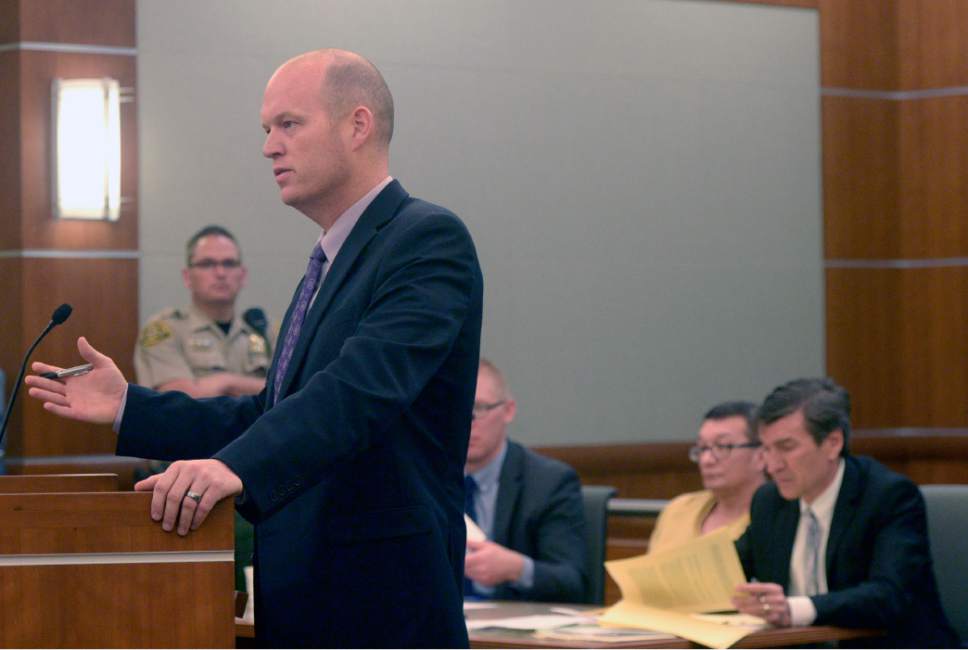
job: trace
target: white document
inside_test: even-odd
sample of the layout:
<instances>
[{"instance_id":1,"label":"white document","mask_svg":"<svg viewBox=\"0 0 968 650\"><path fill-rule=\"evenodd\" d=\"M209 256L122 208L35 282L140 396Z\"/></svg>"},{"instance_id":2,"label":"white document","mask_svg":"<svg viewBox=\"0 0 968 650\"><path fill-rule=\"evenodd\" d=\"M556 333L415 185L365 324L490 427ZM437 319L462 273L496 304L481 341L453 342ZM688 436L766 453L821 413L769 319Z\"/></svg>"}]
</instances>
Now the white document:
<instances>
[{"instance_id":1,"label":"white document","mask_svg":"<svg viewBox=\"0 0 968 650\"><path fill-rule=\"evenodd\" d=\"M467 531L467 540L469 541L482 542L487 540L487 536L483 532L470 517L465 514L464 519Z\"/></svg>"},{"instance_id":2,"label":"white document","mask_svg":"<svg viewBox=\"0 0 968 650\"><path fill-rule=\"evenodd\" d=\"M483 601L464 601L463 606L464 611L478 610L493 609L497 607L497 604L493 602Z\"/></svg>"},{"instance_id":3,"label":"white document","mask_svg":"<svg viewBox=\"0 0 968 650\"><path fill-rule=\"evenodd\" d=\"M254 570L252 566L245 566L243 569L246 586L246 590L248 595L245 611L242 617L243 621L250 624L254 624Z\"/></svg>"},{"instance_id":4,"label":"white document","mask_svg":"<svg viewBox=\"0 0 968 650\"><path fill-rule=\"evenodd\" d=\"M645 630L633 628L623 628L603 627L596 625L574 625L550 630L539 630L534 633L534 637L538 639L561 641L595 643L604 643L648 641L664 638L674 641L674 637L660 632L650 632Z\"/></svg>"},{"instance_id":5,"label":"white document","mask_svg":"<svg viewBox=\"0 0 968 650\"><path fill-rule=\"evenodd\" d=\"M501 619L467 620L467 629L470 631L488 628L495 628L530 631L554 629L564 626L578 624L587 624L590 620L585 617L548 614L550 615L537 615L510 617Z\"/></svg>"}]
</instances>

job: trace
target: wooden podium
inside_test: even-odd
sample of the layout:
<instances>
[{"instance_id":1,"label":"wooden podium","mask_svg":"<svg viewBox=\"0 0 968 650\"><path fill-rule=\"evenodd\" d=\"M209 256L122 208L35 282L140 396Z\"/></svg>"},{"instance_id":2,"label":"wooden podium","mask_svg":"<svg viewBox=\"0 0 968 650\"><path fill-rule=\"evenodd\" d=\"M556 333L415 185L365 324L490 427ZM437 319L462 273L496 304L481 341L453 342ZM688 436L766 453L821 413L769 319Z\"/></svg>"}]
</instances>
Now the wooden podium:
<instances>
[{"instance_id":1,"label":"wooden podium","mask_svg":"<svg viewBox=\"0 0 968 650\"><path fill-rule=\"evenodd\" d=\"M200 528L184 537L165 532L149 516L150 493L118 492L115 475L0 476L0 647L235 647L233 592L233 510L230 502L220 502Z\"/></svg>"}]
</instances>

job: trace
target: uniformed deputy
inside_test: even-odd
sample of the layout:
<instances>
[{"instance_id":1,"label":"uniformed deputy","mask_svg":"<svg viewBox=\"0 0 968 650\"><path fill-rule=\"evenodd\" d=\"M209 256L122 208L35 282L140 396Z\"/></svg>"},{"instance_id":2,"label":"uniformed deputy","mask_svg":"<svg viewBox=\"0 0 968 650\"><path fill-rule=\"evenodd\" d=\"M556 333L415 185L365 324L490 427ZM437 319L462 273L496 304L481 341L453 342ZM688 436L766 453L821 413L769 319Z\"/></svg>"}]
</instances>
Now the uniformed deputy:
<instances>
[{"instance_id":1,"label":"uniformed deputy","mask_svg":"<svg viewBox=\"0 0 968 650\"><path fill-rule=\"evenodd\" d=\"M160 391L179 390L194 397L257 394L263 387L275 342L275 333L262 316L262 328L237 316L235 307L237 295L245 285L247 271L241 260L240 250L233 235L221 226L207 226L191 237L186 246L186 268L182 270L183 281L191 296L191 305L186 308L165 310L151 318L142 331L135 352L135 367L137 383Z\"/></svg>"},{"instance_id":2,"label":"uniformed deputy","mask_svg":"<svg viewBox=\"0 0 968 650\"><path fill-rule=\"evenodd\" d=\"M269 326L261 309L249 309L242 318L236 315L236 298L245 284L247 271L241 260L241 252L233 235L223 227L213 225L202 228L186 244L186 267L182 272L184 284L191 294L191 304L185 308L168 308L153 316L144 327L137 342L134 358L137 383L161 391L178 390L195 397L234 396L257 393L262 390L275 346L277 332ZM252 563L252 525L236 514L236 589L245 590L243 567ZM152 462L153 471L161 471L168 465Z\"/></svg>"},{"instance_id":3,"label":"uniformed deputy","mask_svg":"<svg viewBox=\"0 0 968 650\"><path fill-rule=\"evenodd\" d=\"M234 318L227 324L208 317L193 304L185 308L168 308L150 318L140 335L135 356L137 383L159 390L179 390L197 397L252 394L261 391L271 360L271 347L274 337L272 332L261 332L241 318Z\"/></svg>"}]
</instances>

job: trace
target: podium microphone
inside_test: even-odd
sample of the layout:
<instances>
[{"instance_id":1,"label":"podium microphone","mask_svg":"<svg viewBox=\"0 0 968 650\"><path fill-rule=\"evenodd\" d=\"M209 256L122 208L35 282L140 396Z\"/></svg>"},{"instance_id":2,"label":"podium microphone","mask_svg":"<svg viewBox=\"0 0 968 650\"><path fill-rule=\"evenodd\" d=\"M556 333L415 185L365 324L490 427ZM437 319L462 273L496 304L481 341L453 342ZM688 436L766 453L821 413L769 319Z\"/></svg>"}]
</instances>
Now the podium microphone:
<instances>
[{"instance_id":1,"label":"podium microphone","mask_svg":"<svg viewBox=\"0 0 968 650\"><path fill-rule=\"evenodd\" d=\"M66 321L72 313L72 309L71 305L65 303L56 308L52 314L50 321L28 350L23 360L18 376L12 386L11 396L4 412L2 425L0 425L0 448L2 448L4 438L8 422L10 418L15 401L26 370L26 366L30 356L38 345L43 340L50 330Z\"/></svg>"}]
</instances>

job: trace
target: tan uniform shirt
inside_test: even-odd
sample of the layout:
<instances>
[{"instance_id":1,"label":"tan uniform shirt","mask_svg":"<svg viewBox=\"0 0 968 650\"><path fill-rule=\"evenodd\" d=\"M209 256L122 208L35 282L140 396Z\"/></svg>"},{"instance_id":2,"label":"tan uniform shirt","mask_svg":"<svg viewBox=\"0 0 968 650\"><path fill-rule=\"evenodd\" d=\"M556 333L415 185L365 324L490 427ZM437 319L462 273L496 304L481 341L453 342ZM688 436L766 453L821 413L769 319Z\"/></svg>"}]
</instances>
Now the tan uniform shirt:
<instances>
[{"instance_id":1,"label":"tan uniform shirt","mask_svg":"<svg viewBox=\"0 0 968 650\"><path fill-rule=\"evenodd\" d=\"M257 378L265 378L271 362L271 353L262 337L243 321L240 315L235 316L227 336L215 322L191 306L186 309L166 309L152 317L141 331L136 347L134 358L137 384L153 388L178 379L200 378L217 372L231 372ZM274 351L276 342L276 331L270 325L267 335Z\"/></svg>"}]
</instances>

